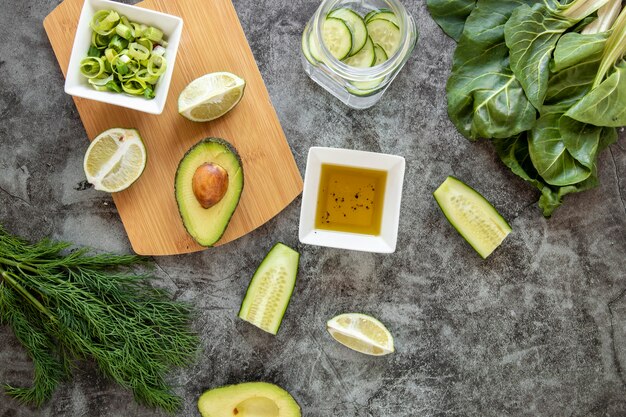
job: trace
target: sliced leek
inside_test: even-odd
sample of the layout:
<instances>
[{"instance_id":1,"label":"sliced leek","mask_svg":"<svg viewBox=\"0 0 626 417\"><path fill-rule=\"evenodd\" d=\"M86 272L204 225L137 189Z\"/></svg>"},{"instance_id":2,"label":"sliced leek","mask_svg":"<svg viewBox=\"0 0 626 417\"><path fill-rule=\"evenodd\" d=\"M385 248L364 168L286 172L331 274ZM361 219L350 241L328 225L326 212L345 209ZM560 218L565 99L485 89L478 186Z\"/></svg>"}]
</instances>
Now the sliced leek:
<instances>
[{"instance_id":1,"label":"sliced leek","mask_svg":"<svg viewBox=\"0 0 626 417\"><path fill-rule=\"evenodd\" d=\"M80 63L80 71L86 77L89 84L98 91L107 91L142 96L148 99L154 98L156 84L167 68L167 61L165 56L167 43L161 30L152 26L130 21L126 16L122 16L112 10L100 10L95 13L90 23L92 30L91 42L87 55Z\"/></svg>"}]
</instances>

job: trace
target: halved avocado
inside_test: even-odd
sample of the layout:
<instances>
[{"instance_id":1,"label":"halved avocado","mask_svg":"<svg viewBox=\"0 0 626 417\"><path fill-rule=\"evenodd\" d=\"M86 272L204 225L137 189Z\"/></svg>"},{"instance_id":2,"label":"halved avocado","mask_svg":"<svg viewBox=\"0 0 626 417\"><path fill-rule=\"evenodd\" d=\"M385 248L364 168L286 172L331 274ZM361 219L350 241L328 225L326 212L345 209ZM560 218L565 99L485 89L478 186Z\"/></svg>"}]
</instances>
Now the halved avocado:
<instances>
[{"instance_id":1,"label":"halved avocado","mask_svg":"<svg viewBox=\"0 0 626 417\"><path fill-rule=\"evenodd\" d=\"M250 382L226 386L206 391L198 400L198 408L203 417L301 417L301 411L299 405L287 391L273 384L262 382Z\"/></svg>"},{"instance_id":2,"label":"halved avocado","mask_svg":"<svg viewBox=\"0 0 626 417\"><path fill-rule=\"evenodd\" d=\"M240 157L234 147L224 140L217 138L205 138L191 148L181 160L177 169L175 180L175 195L180 214L187 232L202 246L212 246L220 239L227 227L240 199L244 184L243 169Z\"/></svg>"}]
</instances>

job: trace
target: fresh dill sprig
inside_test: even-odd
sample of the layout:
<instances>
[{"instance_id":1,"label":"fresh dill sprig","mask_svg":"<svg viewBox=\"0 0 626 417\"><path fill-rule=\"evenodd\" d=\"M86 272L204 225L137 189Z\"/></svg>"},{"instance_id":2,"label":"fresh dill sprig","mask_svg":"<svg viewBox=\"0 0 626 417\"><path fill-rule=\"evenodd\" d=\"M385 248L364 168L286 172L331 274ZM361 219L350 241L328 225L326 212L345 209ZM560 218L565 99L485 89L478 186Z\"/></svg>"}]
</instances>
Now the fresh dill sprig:
<instances>
[{"instance_id":1,"label":"fresh dill sprig","mask_svg":"<svg viewBox=\"0 0 626 417\"><path fill-rule=\"evenodd\" d=\"M45 239L33 244L10 234L0 224L0 323L9 325L33 361L35 370L33 386L24 388L5 385L5 391L19 401L39 406L49 399L59 383L71 375L72 361L92 358L104 374L125 388L130 389L138 402L174 413L180 406L182 401L165 382L166 375L173 367L189 365L196 356L199 341L189 328L192 311L188 305L170 300L168 292L148 286L149 275L133 273L132 266L143 263L143 259L134 255L91 254L85 249L70 251L71 245Z\"/></svg>"}]
</instances>

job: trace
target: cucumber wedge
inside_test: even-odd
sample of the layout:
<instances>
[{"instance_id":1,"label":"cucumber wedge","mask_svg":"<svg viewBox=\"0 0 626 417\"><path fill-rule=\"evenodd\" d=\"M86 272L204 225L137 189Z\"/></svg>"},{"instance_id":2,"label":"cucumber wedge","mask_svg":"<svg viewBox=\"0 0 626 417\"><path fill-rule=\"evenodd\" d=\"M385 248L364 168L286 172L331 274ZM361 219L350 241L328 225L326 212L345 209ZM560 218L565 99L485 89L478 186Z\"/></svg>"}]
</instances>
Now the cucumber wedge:
<instances>
[{"instance_id":1,"label":"cucumber wedge","mask_svg":"<svg viewBox=\"0 0 626 417\"><path fill-rule=\"evenodd\" d=\"M266 256L257 269L249 285L238 315L242 319L269 333L276 335L280 326L294 288L297 274L300 254L282 243L277 243Z\"/></svg>"},{"instance_id":2,"label":"cucumber wedge","mask_svg":"<svg viewBox=\"0 0 626 417\"><path fill-rule=\"evenodd\" d=\"M388 60L388 57L385 51L380 45L376 44L375 46L374 44L375 60L374 65L379 65Z\"/></svg>"},{"instance_id":3,"label":"cucumber wedge","mask_svg":"<svg viewBox=\"0 0 626 417\"><path fill-rule=\"evenodd\" d=\"M401 41L401 34L399 28L393 23L384 19L375 19L369 21L366 26L369 34L375 44L381 45L388 57L392 57L397 50L399 49Z\"/></svg>"},{"instance_id":4,"label":"cucumber wedge","mask_svg":"<svg viewBox=\"0 0 626 417\"><path fill-rule=\"evenodd\" d=\"M509 224L485 198L476 191L461 181L453 177L449 176L433 194L438 204L450 223L479 254L483 258L487 258L502 242L512 230Z\"/></svg>"},{"instance_id":5,"label":"cucumber wedge","mask_svg":"<svg viewBox=\"0 0 626 417\"><path fill-rule=\"evenodd\" d=\"M352 35L348 27L344 21L337 18L327 17L322 26L322 38L325 45L329 51L336 59L341 60L348 56L352 48ZM311 51L316 59L319 59L314 52L319 50L315 44L315 49L312 48ZM312 33L311 39L315 42L315 37Z\"/></svg>"},{"instance_id":6,"label":"cucumber wedge","mask_svg":"<svg viewBox=\"0 0 626 417\"><path fill-rule=\"evenodd\" d=\"M397 26L399 27L399 21L397 17L393 12L387 10L385 11L379 11L366 18L366 22L369 23L370 21L380 19L387 20L393 23Z\"/></svg>"},{"instance_id":7,"label":"cucumber wedge","mask_svg":"<svg viewBox=\"0 0 626 417\"><path fill-rule=\"evenodd\" d=\"M352 36L352 46L348 56L353 56L359 52L366 44L368 36L365 23L359 14L348 8L341 8L332 11L327 15L329 17L341 19L348 27Z\"/></svg>"},{"instance_id":8,"label":"cucumber wedge","mask_svg":"<svg viewBox=\"0 0 626 417\"><path fill-rule=\"evenodd\" d=\"M353 67L364 68L373 66L376 60L374 45L370 37L367 37L367 41L364 47L355 55L349 57L343 60L345 64Z\"/></svg>"}]
</instances>

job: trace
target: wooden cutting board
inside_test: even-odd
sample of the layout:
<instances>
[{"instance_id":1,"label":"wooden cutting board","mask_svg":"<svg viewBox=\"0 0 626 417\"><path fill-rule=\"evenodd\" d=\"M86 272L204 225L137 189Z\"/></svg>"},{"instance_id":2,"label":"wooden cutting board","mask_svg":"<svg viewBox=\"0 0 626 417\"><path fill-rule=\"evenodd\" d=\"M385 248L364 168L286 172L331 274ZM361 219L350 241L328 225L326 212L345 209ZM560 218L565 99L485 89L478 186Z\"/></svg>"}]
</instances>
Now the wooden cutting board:
<instances>
[{"instance_id":1,"label":"wooden cutting board","mask_svg":"<svg viewBox=\"0 0 626 417\"><path fill-rule=\"evenodd\" d=\"M262 225L286 207L302 190L302 179L233 6L230 0L144 0L138 6L180 16L184 22L182 36L165 109L161 115L152 115L102 103L74 97L74 101L89 138L93 139L101 132L112 127L133 127L138 129L147 147L148 163L140 179L127 190L112 195L134 251L143 255L169 255L203 250L186 232L181 221L174 196L174 177L179 161L187 150L200 139L211 136L224 138L236 147L243 162L245 184L240 202L224 235L217 245L232 241ZM245 94L239 105L224 117L208 123L194 123L177 114L177 96L189 82L205 73L227 71L241 76L247 83ZM83 2L79 0L64 0L44 21L44 26L63 73L66 74L76 28Z\"/></svg>"}]
</instances>

